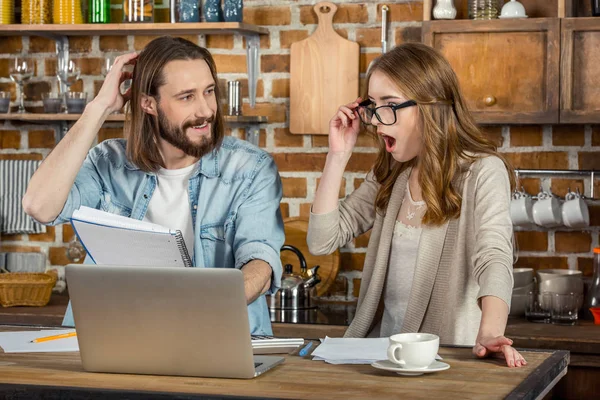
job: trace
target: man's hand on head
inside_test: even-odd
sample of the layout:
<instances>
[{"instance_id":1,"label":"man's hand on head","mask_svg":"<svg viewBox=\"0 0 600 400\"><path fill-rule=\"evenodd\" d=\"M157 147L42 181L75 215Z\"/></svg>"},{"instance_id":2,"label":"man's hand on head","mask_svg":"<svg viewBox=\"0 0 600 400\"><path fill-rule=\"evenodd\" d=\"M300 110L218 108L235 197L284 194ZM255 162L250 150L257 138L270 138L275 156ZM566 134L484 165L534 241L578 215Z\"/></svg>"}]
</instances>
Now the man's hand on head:
<instances>
[{"instance_id":1,"label":"man's hand on head","mask_svg":"<svg viewBox=\"0 0 600 400\"><path fill-rule=\"evenodd\" d=\"M132 79L133 75L132 73L124 70L125 66L130 65L134 65L137 61L138 53L135 52L122 55L116 58L114 63L107 75L105 80L98 94L93 102L106 110L107 116L113 112L121 110L125 104L130 99L131 89L122 94L120 90L120 86L125 80Z\"/></svg>"}]
</instances>

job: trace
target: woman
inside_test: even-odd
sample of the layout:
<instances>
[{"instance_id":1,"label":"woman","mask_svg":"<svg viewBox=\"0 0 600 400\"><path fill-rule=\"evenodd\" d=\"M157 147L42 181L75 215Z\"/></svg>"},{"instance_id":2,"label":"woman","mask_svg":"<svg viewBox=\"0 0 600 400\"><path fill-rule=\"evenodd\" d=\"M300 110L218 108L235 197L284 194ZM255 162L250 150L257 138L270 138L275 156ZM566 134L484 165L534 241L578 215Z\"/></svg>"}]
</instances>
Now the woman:
<instances>
[{"instance_id":1,"label":"woman","mask_svg":"<svg viewBox=\"0 0 600 400\"><path fill-rule=\"evenodd\" d=\"M497 152L495 145L484 137L469 112L459 89L457 77L448 62L435 50L422 44L402 44L375 60L367 74L368 97L340 107L330 123L329 150L324 170L312 207L307 242L313 254L327 254L372 229L364 267L356 315L346 333L346 337L387 336L402 332L428 332L438 334L442 344L470 345L479 358L495 352L506 359L507 365L518 367L527 363L512 346L512 341L504 336L512 289L512 226L509 213L511 187L514 183L510 167ZM376 135L380 148L374 167L360 187L338 205L338 194L343 174L356 142L361 122Z\"/></svg>"}]
</instances>

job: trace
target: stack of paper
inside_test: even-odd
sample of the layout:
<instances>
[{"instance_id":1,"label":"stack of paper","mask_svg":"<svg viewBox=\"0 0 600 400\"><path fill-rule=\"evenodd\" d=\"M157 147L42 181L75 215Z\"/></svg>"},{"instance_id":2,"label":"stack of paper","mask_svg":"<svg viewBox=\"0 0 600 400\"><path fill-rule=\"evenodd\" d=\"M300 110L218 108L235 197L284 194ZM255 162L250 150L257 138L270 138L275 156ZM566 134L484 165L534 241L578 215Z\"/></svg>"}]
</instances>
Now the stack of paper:
<instances>
[{"instance_id":1,"label":"stack of paper","mask_svg":"<svg viewBox=\"0 0 600 400\"><path fill-rule=\"evenodd\" d=\"M312 352L313 360L324 361L331 364L371 364L376 361L383 360L387 360L387 349L389 345L389 337L377 338L332 338L326 337L318 347ZM441 359L438 354L435 359Z\"/></svg>"},{"instance_id":2,"label":"stack of paper","mask_svg":"<svg viewBox=\"0 0 600 400\"><path fill-rule=\"evenodd\" d=\"M77 336L52 340L36 343L31 343L32 340L55 335L67 333L76 331L73 329L62 329L60 330L40 330L34 331L0 332L0 345L5 353L40 352L68 352L79 351Z\"/></svg>"},{"instance_id":3,"label":"stack of paper","mask_svg":"<svg viewBox=\"0 0 600 400\"><path fill-rule=\"evenodd\" d=\"M332 338L326 337L318 347L312 352L313 360L321 360L331 364L370 364L376 361L387 359L387 348L389 344L389 338Z\"/></svg>"}]
</instances>

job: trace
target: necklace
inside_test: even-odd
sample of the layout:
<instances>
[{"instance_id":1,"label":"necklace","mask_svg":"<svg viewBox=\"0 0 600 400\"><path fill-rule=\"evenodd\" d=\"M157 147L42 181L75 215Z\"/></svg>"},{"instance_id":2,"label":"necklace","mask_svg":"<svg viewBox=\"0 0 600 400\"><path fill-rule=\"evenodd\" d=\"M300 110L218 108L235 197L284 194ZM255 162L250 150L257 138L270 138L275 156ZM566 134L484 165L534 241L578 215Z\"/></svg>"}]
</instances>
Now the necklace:
<instances>
[{"instance_id":1,"label":"necklace","mask_svg":"<svg viewBox=\"0 0 600 400\"><path fill-rule=\"evenodd\" d=\"M426 202L422 201L415 202L412 198L410 191L410 187L407 181L406 196L409 201L406 208L406 219L410 221L414 219L417 215L422 216L424 213L426 206Z\"/></svg>"}]
</instances>

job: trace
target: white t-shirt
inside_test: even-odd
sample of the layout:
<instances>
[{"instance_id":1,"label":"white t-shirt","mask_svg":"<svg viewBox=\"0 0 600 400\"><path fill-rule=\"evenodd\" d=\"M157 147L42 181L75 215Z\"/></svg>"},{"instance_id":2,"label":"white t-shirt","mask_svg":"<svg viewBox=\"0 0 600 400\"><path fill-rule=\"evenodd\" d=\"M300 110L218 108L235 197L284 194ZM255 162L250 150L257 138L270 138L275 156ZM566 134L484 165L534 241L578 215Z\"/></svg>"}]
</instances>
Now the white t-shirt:
<instances>
[{"instance_id":1,"label":"white t-shirt","mask_svg":"<svg viewBox=\"0 0 600 400\"><path fill-rule=\"evenodd\" d=\"M190 257L193 257L194 251L194 233L189 198L189 179L196 165L195 163L187 167L179 169L167 169L161 168L157 173L157 185L154 191L145 216L143 220L181 231Z\"/></svg>"}]
</instances>

